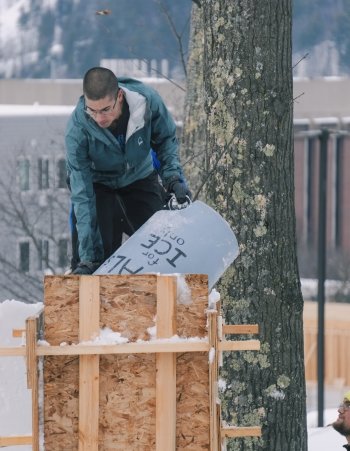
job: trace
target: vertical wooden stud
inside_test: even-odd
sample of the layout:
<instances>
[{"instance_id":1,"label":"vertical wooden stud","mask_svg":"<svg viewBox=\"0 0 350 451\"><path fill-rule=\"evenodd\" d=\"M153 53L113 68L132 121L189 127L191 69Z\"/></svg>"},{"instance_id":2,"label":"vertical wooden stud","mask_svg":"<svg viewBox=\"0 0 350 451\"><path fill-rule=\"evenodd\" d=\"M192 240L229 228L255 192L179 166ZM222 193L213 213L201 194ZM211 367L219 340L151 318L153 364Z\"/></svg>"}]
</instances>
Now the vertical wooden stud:
<instances>
[{"instance_id":1,"label":"vertical wooden stud","mask_svg":"<svg viewBox=\"0 0 350 451\"><path fill-rule=\"evenodd\" d=\"M37 317L31 317L26 319L26 354L27 376L27 385L30 390L31 388L32 400L32 451L39 451L39 420L38 389L38 377L37 356L36 352L37 334Z\"/></svg>"},{"instance_id":2,"label":"vertical wooden stud","mask_svg":"<svg viewBox=\"0 0 350 451\"><path fill-rule=\"evenodd\" d=\"M99 355L81 355L79 358L79 451L98 451L99 408ZM99 335L99 320L100 312L99 289L99 276L80 276L79 295L79 342L92 340Z\"/></svg>"},{"instance_id":3,"label":"vertical wooden stud","mask_svg":"<svg viewBox=\"0 0 350 451\"><path fill-rule=\"evenodd\" d=\"M176 451L176 353L158 353L156 356L156 451ZM157 276L157 317L156 321L157 333L157 339L169 338L176 334L176 278L173 276Z\"/></svg>"},{"instance_id":4,"label":"vertical wooden stud","mask_svg":"<svg viewBox=\"0 0 350 451\"><path fill-rule=\"evenodd\" d=\"M210 422L210 451L217 451L221 448L220 441L220 429L219 424L220 418L220 414L217 403L218 393L218 317L216 309L208 312L208 329L210 350L209 353L209 390Z\"/></svg>"}]
</instances>

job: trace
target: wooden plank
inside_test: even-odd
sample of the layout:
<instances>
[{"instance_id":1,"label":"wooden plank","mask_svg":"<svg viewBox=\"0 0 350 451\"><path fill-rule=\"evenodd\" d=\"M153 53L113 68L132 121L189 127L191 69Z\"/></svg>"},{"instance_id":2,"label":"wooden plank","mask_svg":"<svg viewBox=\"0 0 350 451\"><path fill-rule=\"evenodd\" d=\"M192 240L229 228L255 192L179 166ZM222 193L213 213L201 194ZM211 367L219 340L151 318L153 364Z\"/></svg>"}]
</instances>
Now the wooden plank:
<instances>
[{"instance_id":1,"label":"wooden plank","mask_svg":"<svg viewBox=\"0 0 350 451\"><path fill-rule=\"evenodd\" d=\"M218 347L219 351L239 351L256 350L260 350L260 341L258 340L250 340L234 341L222 340L224 341L218 343Z\"/></svg>"},{"instance_id":2,"label":"wooden plank","mask_svg":"<svg viewBox=\"0 0 350 451\"><path fill-rule=\"evenodd\" d=\"M21 337L25 336L25 329L13 329L12 332L12 337L15 338L23 338Z\"/></svg>"},{"instance_id":3,"label":"wooden plank","mask_svg":"<svg viewBox=\"0 0 350 451\"><path fill-rule=\"evenodd\" d=\"M156 451L176 451L176 353L158 353L156 357ZM156 320L157 334L157 338L169 338L176 334L176 279L172 276L157 276L157 316Z\"/></svg>"},{"instance_id":4,"label":"wooden plank","mask_svg":"<svg viewBox=\"0 0 350 451\"><path fill-rule=\"evenodd\" d=\"M158 353L191 352L208 352L210 348L209 343L205 341L161 342L149 342L131 343L112 345L94 345L52 346L37 346L37 356L76 355L111 354L119 354ZM226 341L218 342L218 351L233 351L256 350L260 350L260 340ZM25 347L0 347L0 356L26 356L26 351Z\"/></svg>"},{"instance_id":5,"label":"wooden plank","mask_svg":"<svg viewBox=\"0 0 350 451\"><path fill-rule=\"evenodd\" d=\"M13 347L0 347L0 357L12 357L21 356L25 357L26 355L26 348L23 346L15 346Z\"/></svg>"},{"instance_id":6,"label":"wooden plank","mask_svg":"<svg viewBox=\"0 0 350 451\"><path fill-rule=\"evenodd\" d=\"M85 355L79 357L79 451L98 451L99 410L99 355ZM79 287L79 338L80 342L94 339L99 333L100 302L99 301L99 276L81 276Z\"/></svg>"},{"instance_id":7,"label":"wooden plank","mask_svg":"<svg viewBox=\"0 0 350 451\"><path fill-rule=\"evenodd\" d=\"M19 445L31 445L32 443L32 437L30 436L9 436L7 437L0 437L0 447L14 446Z\"/></svg>"},{"instance_id":8,"label":"wooden plank","mask_svg":"<svg viewBox=\"0 0 350 451\"><path fill-rule=\"evenodd\" d=\"M116 354L168 353L199 352L209 352L209 342L202 340L196 341L167 341L162 341L131 343L111 345L77 345L55 346L37 346L37 356L55 356L64 355L68 356L77 355L90 355L97 354L101 355ZM24 352L17 354L17 350L22 348L10 348L15 351L10 352L6 351L9 355L24 355ZM0 348L0 355L1 357L2 348Z\"/></svg>"},{"instance_id":9,"label":"wooden plank","mask_svg":"<svg viewBox=\"0 0 350 451\"><path fill-rule=\"evenodd\" d=\"M209 344L210 348L209 357L209 394L210 416L210 451L218 451L219 449L220 440L218 420L219 422L217 401L218 395L218 387L217 383L218 375L218 354L217 350L218 336L218 322L217 311L210 311L208 314Z\"/></svg>"},{"instance_id":10,"label":"wooden plank","mask_svg":"<svg viewBox=\"0 0 350 451\"><path fill-rule=\"evenodd\" d=\"M31 388L32 410L32 451L39 451L39 403L38 399L39 395L38 378L38 372L36 348L37 336L37 316L26 319L26 354L27 376L27 385L30 390Z\"/></svg>"},{"instance_id":11,"label":"wooden plank","mask_svg":"<svg viewBox=\"0 0 350 451\"><path fill-rule=\"evenodd\" d=\"M36 319L32 317L26 319L26 354L27 384L27 388L31 390L34 380L34 376L36 368L36 337L37 333L36 326Z\"/></svg>"},{"instance_id":12,"label":"wooden plank","mask_svg":"<svg viewBox=\"0 0 350 451\"><path fill-rule=\"evenodd\" d=\"M221 435L227 437L231 438L246 437L260 437L261 435L261 427L226 427L221 429Z\"/></svg>"},{"instance_id":13,"label":"wooden plank","mask_svg":"<svg viewBox=\"0 0 350 451\"><path fill-rule=\"evenodd\" d=\"M258 334L259 332L259 325L257 324L243 325L228 325L224 324L222 330L222 331L224 335L231 334Z\"/></svg>"}]
</instances>

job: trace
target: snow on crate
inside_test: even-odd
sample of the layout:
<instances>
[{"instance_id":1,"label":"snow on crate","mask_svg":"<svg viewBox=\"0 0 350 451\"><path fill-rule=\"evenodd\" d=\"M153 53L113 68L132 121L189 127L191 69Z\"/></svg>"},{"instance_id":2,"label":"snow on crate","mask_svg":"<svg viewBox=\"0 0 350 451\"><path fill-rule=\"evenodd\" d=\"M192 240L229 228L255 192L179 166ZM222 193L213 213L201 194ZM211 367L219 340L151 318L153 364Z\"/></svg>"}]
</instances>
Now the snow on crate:
<instances>
[{"instance_id":1,"label":"snow on crate","mask_svg":"<svg viewBox=\"0 0 350 451\"><path fill-rule=\"evenodd\" d=\"M208 299L208 309L211 310L217 310L217 304L220 300L220 293L214 288L213 288L210 293Z\"/></svg>"},{"instance_id":2,"label":"snow on crate","mask_svg":"<svg viewBox=\"0 0 350 451\"><path fill-rule=\"evenodd\" d=\"M95 338L91 340L83 341L80 342L80 344L85 345L93 345L114 344L121 344L126 343L129 341L127 337L122 337L121 333L117 332L115 332L111 329L107 327L105 327L100 330L100 334Z\"/></svg>"}]
</instances>

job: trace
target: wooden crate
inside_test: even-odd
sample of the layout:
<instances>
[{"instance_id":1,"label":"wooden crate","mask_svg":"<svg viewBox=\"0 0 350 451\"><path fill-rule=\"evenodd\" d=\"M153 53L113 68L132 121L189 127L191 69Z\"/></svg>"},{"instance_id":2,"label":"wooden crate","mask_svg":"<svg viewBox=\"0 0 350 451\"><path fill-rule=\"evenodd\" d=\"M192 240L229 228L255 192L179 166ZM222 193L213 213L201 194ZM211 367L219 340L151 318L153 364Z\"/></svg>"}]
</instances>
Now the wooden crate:
<instances>
[{"instance_id":1,"label":"wooden crate","mask_svg":"<svg viewBox=\"0 0 350 451\"><path fill-rule=\"evenodd\" d=\"M45 278L45 303L44 314L28 318L25 329L12 331L16 337L26 335L26 346L0 348L0 357L25 355L27 366L27 384L32 393L32 436L0 437L0 445L32 443L33 451L39 451L39 438L43 437L45 451L62 450L68 451L145 450L165 451L188 450L201 450L220 451L227 437L261 436L261 427L222 427L217 383L220 354L227 351L260 350L260 341L254 339L226 341L225 335L258 334L258 325L224 325L218 308L208 309L207 275L186 275L186 286L191 295L188 303L177 302L176 288L178 275L141 275L115 276L49 276ZM101 331L105 327L127 339L127 343L101 342ZM43 382L44 402L39 393L39 368L38 361L44 359ZM150 337L150 331L156 324L156 339ZM48 342L38 341L39 336Z\"/></svg>"}]
</instances>

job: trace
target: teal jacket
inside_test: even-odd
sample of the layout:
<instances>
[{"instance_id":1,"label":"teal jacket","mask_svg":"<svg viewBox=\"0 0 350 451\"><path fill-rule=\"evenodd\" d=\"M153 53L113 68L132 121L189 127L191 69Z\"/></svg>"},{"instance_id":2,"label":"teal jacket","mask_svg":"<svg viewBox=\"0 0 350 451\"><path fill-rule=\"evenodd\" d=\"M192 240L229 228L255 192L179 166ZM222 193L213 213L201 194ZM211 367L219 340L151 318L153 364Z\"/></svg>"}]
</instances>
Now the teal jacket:
<instances>
[{"instance_id":1,"label":"teal jacket","mask_svg":"<svg viewBox=\"0 0 350 451\"><path fill-rule=\"evenodd\" d=\"M123 151L114 135L107 129L102 129L84 110L84 100L82 95L68 122L65 136L66 146L66 160L71 192L71 197L77 221L77 228L79 240L79 257L82 262L102 262L104 258L102 242L97 222L95 198L93 183L98 182L114 189L126 186L135 181L147 177L154 170L152 161L151 148L155 151L160 164L160 175L165 187L168 180L176 176L180 177L182 172L178 156L178 142L176 136L176 126L161 98L157 92L136 80L125 78L118 78L119 86L123 89L130 112L130 118L128 123L125 147Z\"/></svg>"}]
</instances>

